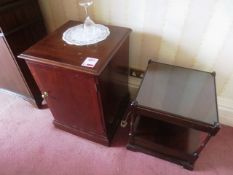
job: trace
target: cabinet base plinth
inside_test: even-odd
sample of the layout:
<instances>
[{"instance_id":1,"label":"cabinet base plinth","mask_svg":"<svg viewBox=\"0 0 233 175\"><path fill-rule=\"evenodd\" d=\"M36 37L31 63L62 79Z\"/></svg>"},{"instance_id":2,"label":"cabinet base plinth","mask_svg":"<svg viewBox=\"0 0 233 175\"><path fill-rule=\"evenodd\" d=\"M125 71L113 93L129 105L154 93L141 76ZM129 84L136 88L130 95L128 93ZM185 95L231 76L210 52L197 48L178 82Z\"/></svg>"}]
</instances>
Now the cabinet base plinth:
<instances>
[{"instance_id":1,"label":"cabinet base plinth","mask_svg":"<svg viewBox=\"0 0 233 175\"><path fill-rule=\"evenodd\" d=\"M92 141L95 142L102 144L106 146L110 146L110 140L106 137L103 135L99 135L92 133L85 132L77 129L75 128L70 127L66 125L62 124L59 122L55 120L54 119L53 123L55 126L56 127L63 130L73 134Z\"/></svg>"}]
</instances>

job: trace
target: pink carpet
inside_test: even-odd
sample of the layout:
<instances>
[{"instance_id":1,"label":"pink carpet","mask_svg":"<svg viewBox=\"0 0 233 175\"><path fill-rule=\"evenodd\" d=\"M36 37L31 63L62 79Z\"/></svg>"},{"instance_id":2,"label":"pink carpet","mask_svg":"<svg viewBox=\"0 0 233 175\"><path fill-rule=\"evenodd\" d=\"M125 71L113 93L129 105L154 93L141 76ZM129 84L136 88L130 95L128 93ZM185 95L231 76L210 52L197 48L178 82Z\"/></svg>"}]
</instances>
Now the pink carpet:
<instances>
[{"instance_id":1,"label":"pink carpet","mask_svg":"<svg viewBox=\"0 0 233 175\"><path fill-rule=\"evenodd\" d=\"M233 128L225 126L223 126L218 135L211 140L200 156L195 166L195 170L192 172L184 169L180 166L145 154L129 151L124 148L127 142L127 130L119 129L111 147L106 147L81 138L55 128L52 123L52 115L48 109L42 110L38 110L22 99L11 96L0 92L0 175L170 175L174 174L181 175L186 175L190 174L195 175L233 175Z\"/></svg>"}]
</instances>

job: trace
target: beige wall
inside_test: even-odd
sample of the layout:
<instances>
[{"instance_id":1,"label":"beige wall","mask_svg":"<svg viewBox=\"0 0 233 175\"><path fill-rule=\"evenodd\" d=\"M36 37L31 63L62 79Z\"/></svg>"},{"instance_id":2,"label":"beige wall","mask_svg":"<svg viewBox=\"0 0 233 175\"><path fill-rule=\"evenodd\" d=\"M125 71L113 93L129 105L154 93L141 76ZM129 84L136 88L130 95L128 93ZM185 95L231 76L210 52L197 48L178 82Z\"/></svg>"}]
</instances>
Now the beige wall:
<instances>
[{"instance_id":1,"label":"beige wall","mask_svg":"<svg viewBox=\"0 0 233 175\"><path fill-rule=\"evenodd\" d=\"M130 51L130 66L136 68L145 69L147 62L149 58L159 57L159 61L209 71L217 71L217 86L218 96L229 104L233 102L233 0L94 0L94 5L90 11L91 16L95 21L106 24L110 24L124 26L132 28L133 32L131 36ZM52 31L68 20L83 20L84 10L78 6L78 0L39 0L41 5L48 29Z\"/></svg>"}]
</instances>

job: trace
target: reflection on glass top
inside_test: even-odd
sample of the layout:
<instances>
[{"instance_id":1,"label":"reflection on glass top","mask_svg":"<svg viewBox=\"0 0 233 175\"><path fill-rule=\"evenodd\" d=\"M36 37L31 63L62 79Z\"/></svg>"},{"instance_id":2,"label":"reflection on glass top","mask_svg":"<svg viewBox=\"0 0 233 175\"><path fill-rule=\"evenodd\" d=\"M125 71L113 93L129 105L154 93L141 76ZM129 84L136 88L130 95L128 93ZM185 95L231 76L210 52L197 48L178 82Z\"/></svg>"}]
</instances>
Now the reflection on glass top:
<instances>
[{"instance_id":1,"label":"reflection on glass top","mask_svg":"<svg viewBox=\"0 0 233 175\"><path fill-rule=\"evenodd\" d=\"M140 106L148 107L153 109L162 111L181 116L190 119L206 123L211 125L218 121L218 117L216 105L215 84L214 76L212 74L205 72L179 67L153 62L148 65L148 68L141 86L136 100Z\"/></svg>"}]
</instances>

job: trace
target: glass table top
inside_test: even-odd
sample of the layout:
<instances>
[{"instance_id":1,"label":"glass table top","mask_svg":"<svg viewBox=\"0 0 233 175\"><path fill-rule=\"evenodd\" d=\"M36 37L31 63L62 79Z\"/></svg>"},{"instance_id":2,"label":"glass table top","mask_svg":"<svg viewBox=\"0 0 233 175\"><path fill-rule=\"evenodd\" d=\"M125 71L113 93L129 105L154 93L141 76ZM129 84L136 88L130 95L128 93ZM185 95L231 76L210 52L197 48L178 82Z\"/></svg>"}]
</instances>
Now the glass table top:
<instances>
[{"instance_id":1,"label":"glass table top","mask_svg":"<svg viewBox=\"0 0 233 175\"><path fill-rule=\"evenodd\" d=\"M210 73L186 68L175 66L154 62L150 62L136 99L138 105L180 116L183 118L197 121L213 125L218 122L218 116L216 96L215 77L214 75Z\"/></svg>"}]
</instances>

